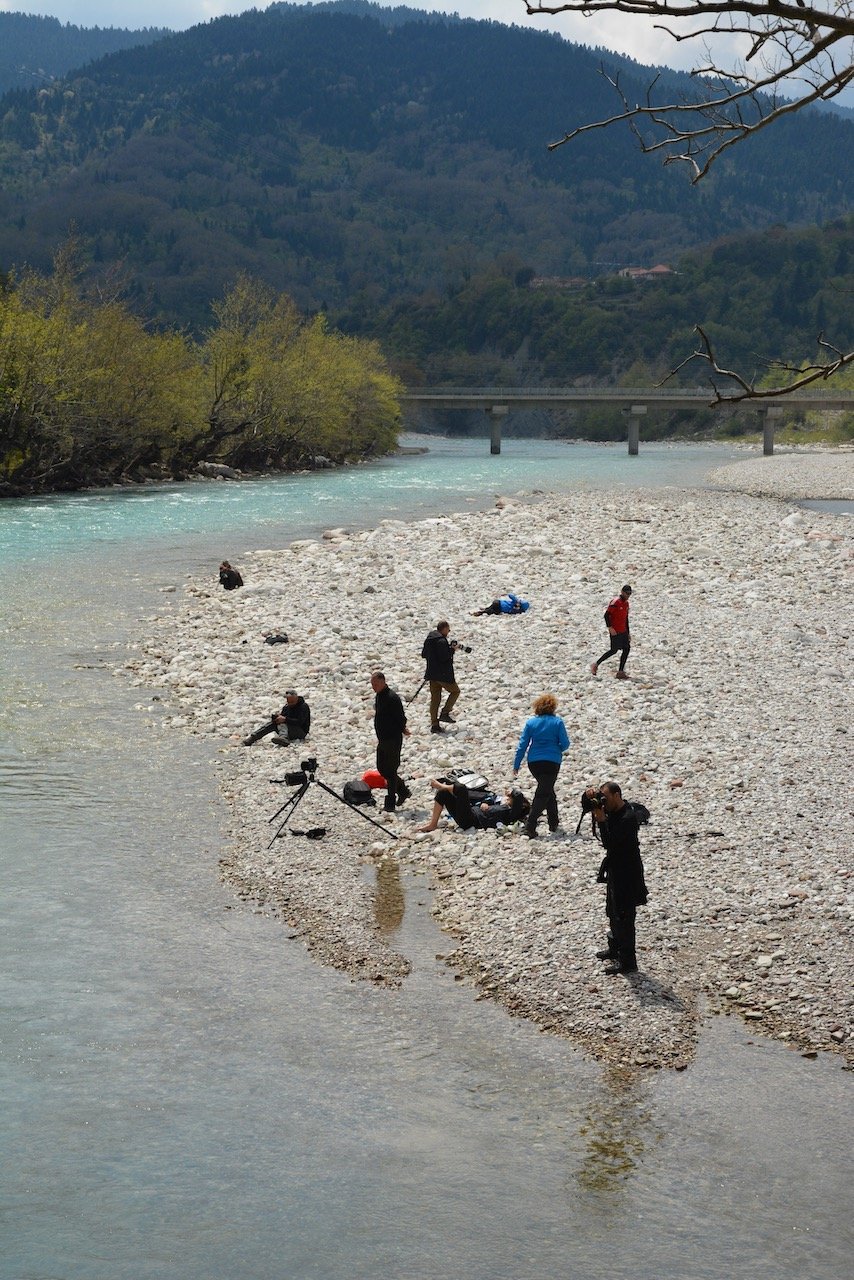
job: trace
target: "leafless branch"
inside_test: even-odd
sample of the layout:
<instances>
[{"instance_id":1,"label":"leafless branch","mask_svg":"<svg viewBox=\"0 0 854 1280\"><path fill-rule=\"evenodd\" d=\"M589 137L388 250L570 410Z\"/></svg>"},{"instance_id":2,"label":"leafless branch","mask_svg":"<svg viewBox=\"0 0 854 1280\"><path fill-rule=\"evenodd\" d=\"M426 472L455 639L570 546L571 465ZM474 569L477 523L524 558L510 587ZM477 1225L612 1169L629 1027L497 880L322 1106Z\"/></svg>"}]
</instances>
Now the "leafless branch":
<instances>
[{"instance_id":1,"label":"leafless branch","mask_svg":"<svg viewBox=\"0 0 854 1280\"><path fill-rule=\"evenodd\" d=\"M832 0L811 4L797 0L642 0L573 0L555 5L526 1L528 14L578 13L588 16L609 11L655 19L655 26L677 42L700 38L708 46L735 39L748 43L745 59L724 67L709 52L705 61L692 70L698 85L697 97L657 104L652 100L655 81L649 86L644 104L632 104L620 89L618 78L605 75L622 99L623 109L608 118L577 126L549 146L550 151L592 130L628 121L643 152L664 152L664 164L687 163L696 184L724 152L737 143L814 102L831 100L854 81L854 0ZM653 136L643 136L641 126L648 126Z\"/></svg>"},{"instance_id":2,"label":"leafless branch","mask_svg":"<svg viewBox=\"0 0 854 1280\"><path fill-rule=\"evenodd\" d=\"M698 324L693 331L698 334L702 345L677 365L657 386L663 386L694 360L698 359L708 364L713 397L710 404L732 404L750 400L763 400L787 395L832 377L838 370L854 363L854 351L844 352L827 342L822 334L818 335L817 344L821 352L827 353L830 358L823 362L805 365L795 365L779 360L764 361L765 370L777 370L794 375L789 381L771 388L757 388L754 381L749 381L736 371L722 366L719 362L709 336ZM716 379L730 379L736 388L732 391L722 390Z\"/></svg>"}]
</instances>

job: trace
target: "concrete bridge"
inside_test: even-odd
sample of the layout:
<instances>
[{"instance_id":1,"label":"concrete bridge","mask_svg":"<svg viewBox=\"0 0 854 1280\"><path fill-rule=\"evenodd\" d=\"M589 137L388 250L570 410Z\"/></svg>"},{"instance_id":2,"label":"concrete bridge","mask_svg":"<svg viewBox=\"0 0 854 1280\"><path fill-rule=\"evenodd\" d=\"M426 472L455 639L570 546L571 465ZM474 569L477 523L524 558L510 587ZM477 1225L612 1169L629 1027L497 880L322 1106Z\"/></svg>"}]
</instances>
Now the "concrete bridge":
<instances>
[{"instance_id":1,"label":"concrete bridge","mask_svg":"<svg viewBox=\"0 0 854 1280\"><path fill-rule=\"evenodd\" d=\"M589 388L479 388L475 389L435 387L409 390L401 397L402 403L425 408L444 409L482 409L490 418L491 454L501 454L501 424L512 408L556 408L601 405L619 406L628 418L628 453L638 454L641 420L651 411L658 409L689 408L697 410L724 407L731 411L748 411L760 414L763 437L763 450L766 455L773 454L775 427L786 408L854 410L854 392L829 392L825 390L809 390L721 406L711 403L709 389Z\"/></svg>"}]
</instances>

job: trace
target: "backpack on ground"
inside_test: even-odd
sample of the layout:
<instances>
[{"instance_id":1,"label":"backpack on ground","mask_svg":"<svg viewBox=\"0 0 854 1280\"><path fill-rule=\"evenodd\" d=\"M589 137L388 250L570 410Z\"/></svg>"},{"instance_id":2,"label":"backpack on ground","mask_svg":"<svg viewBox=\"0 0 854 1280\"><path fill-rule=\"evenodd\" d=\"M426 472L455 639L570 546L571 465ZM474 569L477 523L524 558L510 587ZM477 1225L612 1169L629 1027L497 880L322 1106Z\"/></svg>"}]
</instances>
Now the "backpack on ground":
<instances>
[{"instance_id":1,"label":"backpack on ground","mask_svg":"<svg viewBox=\"0 0 854 1280\"><path fill-rule=\"evenodd\" d=\"M489 785L487 780L483 775L465 767L450 770L438 779L442 782L452 784L458 784L465 787L470 791L489 791Z\"/></svg>"},{"instance_id":2,"label":"backpack on ground","mask_svg":"<svg viewBox=\"0 0 854 1280\"><path fill-rule=\"evenodd\" d=\"M355 779L344 784L343 793L343 798L348 804L360 806L372 806L376 803L372 794L371 789L362 779Z\"/></svg>"}]
</instances>

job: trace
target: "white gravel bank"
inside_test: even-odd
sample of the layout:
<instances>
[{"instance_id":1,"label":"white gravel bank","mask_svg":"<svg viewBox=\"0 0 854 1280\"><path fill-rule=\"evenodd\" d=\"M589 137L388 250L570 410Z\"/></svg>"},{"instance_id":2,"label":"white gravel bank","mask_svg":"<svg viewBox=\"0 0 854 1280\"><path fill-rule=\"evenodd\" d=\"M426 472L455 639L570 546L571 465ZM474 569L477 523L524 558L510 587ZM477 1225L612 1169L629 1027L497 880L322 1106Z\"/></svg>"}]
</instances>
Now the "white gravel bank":
<instances>
[{"instance_id":1,"label":"white gravel bank","mask_svg":"<svg viewBox=\"0 0 854 1280\"><path fill-rule=\"evenodd\" d=\"M600 1059L631 1064L683 1066L692 1056L698 1018L710 1007L725 1007L809 1052L831 1048L854 1060L849 739L852 544L845 518L798 511L777 501L728 494L664 490L653 493L586 493L406 524L390 520L367 532L329 531L323 541L295 543L287 553L260 552L240 565L247 586L231 593L195 581L176 612L155 621L132 669L134 682L165 692L170 724L221 741L224 786L233 814L233 848L224 870L246 896L272 905L323 960L376 981L398 983L410 967L388 942L367 863L396 858L428 874L436 887L434 911L456 943L448 961L508 1007L574 1039ZM651 902L638 911L639 976L607 978L593 954L604 938L603 889L594 882L600 853L586 826L579 841L448 830L415 839L412 827L428 812L430 777L460 763L478 767L497 788L509 779L515 742L534 695L555 691L573 742L557 784L563 824L572 833L583 786L612 777L653 812L641 838ZM388 826L392 841L313 787L292 821L295 827L327 826L323 840L287 835L266 849L274 829L266 821L288 794L267 781L315 754L323 781L338 788L373 763L371 668L380 665L403 696L415 692L424 670L419 652L426 631L443 615L474 652L458 657L458 725L441 738L429 733L425 690L411 708L402 771L416 794ZM238 739L278 707L292 685L312 706L313 730L305 748L242 747ZM614 659L593 679L587 665L604 649L603 607L624 581L633 583L631 681L614 680ZM509 587L531 598L532 610L519 618L471 617L471 611ZM289 645L267 646L262 632L287 630Z\"/></svg>"},{"instance_id":2,"label":"white gravel bank","mask_svg":"<svg viewBox=\"0 0 854 1280\"><path fill-rule=\"evenodd\" d=\"M783 499L854 500L854 451L835 450L821 453L776 453L768 458L762 456L730 464L712 471L707 478L711 484L757 496L775 497Z\"/></svg>"}]
</instances>

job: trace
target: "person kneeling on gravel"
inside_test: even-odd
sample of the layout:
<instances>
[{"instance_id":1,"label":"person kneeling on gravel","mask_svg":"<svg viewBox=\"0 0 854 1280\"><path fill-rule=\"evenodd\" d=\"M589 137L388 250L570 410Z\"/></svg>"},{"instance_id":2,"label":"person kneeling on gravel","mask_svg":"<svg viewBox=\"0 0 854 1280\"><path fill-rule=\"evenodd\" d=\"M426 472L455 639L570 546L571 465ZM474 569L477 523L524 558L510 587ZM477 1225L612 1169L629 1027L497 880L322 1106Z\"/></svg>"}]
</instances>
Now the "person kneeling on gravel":
<instances>
[{"instance_id":1,"label":"person kneeling on gravel","mask_svg":"<svg viewBox=\"0 0 854 1280\"><path fill-rule=\"evenodd\" d=\"M311 716L309 705L305 701L294 689L288 689L285 695L285 704L279 713L274 713L268 721L242 740L244 746L250 746L267 735L273 735L272 740L276 745L283 746L291 742L305 739L309 732Z\"/></svg>"},{"instance_id":2,"label":"person kneeling on gravel","mask_svg":"<svg viewBox=\"0 0 854 1280\"><path fill-rule=\"evenodd\" d=\"M609 975L623 974L637 971L635 919L637 906L646 904L648 897L638 839L638 825L634 810L623 799L620 785L609 781L597 789L588 789L587 794L593 802L592 814L598 824L605 855L599 870L598 880L606 884L606 911L610 928L607 948L596 953L598 959L614 961L614 965L604 971Z\"/></svg>"},{"instance_id":3,"label":"person kneeling on gravel","mask_svg":"<svg viewBox=\"0 0 854 1280\"><path fill-rule=\"evenodd\" d=\"M443 810L447 811L461 829L494 829L500 825L507 825L524 819L530 810L530 803L519 788L507 787L503 798L492 796L481 802L473 804L468 788L461 784L434 780L430 782L435 792L432 812L429 822L415 829L419 832L430 832L436 830Z\"/></svg>"}]
</instances>

